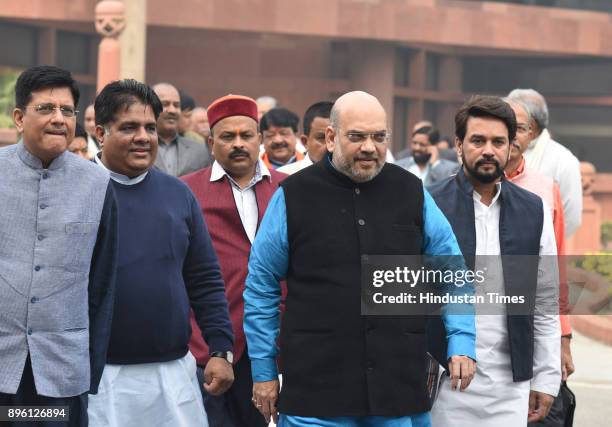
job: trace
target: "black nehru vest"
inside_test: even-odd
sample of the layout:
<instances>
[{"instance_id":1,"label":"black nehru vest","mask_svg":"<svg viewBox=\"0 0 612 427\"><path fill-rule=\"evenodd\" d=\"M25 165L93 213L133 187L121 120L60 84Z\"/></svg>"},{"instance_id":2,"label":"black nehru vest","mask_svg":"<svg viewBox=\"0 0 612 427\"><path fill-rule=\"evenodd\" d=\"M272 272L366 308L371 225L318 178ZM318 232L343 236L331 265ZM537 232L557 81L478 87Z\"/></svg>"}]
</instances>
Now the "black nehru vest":
<instances>
[{"instance_id":1,"label":"black nehru vest","mask_svg":"<svg viewBox=\"0 0 612 427\"><path fill-rule=\"evenodd\" d=\"M314 417L355 416L403 416L431 410L426 391L427 351L424 319L420 317L378 317L361 315L360 269L362 255L377 255L420 254L423 240L423 188L420 180L400 167L386 164L378 176L366 183L356 183L335 169L328 158L286 179L282 184L286 201L289 250L289 263L287 276L288 292L281 336L281 361L283 369L283 385L279 402L279 412L291 415Z\"/></svg>"},{"instance_id":2,"label":"black nehru vest","mask_svg":"<svg viewBox=\"0 0 612 427\"><path fill-rule=\"evenodd\" d=\"M533 316L537 284L540 241L543 225L543 211L542 200L536 195L502 178L499 200L500 206L499 234L505 293L509 296L525 296L529 309L524 306L507 305L507 323L513 379L516 382L530 380L533 376L534 336L534 321ZM474 268L476 248L475 215L474 211L473 188L461 168L456 175L431 187L430 192L435 201L450 223L469 268ZM444 360L446 353L446 341L444 327L440 319L433 319L429 326L429 335L431 342L431 352L436 358Z\"/></svg>"}]
</instances>

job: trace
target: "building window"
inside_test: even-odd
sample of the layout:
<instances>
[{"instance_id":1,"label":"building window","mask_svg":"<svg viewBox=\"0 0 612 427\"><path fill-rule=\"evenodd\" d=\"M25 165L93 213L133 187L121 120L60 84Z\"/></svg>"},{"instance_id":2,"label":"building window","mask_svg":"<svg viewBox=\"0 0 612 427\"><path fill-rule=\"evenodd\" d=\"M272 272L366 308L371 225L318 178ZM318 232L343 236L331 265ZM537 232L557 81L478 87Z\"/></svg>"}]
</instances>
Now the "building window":
<instances>
[{"instance_id":1,"label":"building window","mask_svg":"<svg viewBox=\"0 0 612 427\"><path fill-rule=\"evenodd\" d=\"M396 50L395 60L394 83L396 87L408 87L410 80L410 64L412 55L412 51L408 49L402 48Z\"/></svg>"},{"instance_id":2,"label":"building window","mask_svg":"<svg viewBox=\"0 0 612 427\"><path fill-rule=\"evenodd\" d=\"M91 47L92 45L91 40L92 36L86 34L63 31L57 31L57 39L56 62L59 67L64 68L78 74L91 74L95 72L90 69Z\"/></svg>"},{"instance_id":3,"label":"building window","mask_svg":"<svg viewBox=\"0 0 612 427\"><path fill-rule=\"evenodd\" d=\"M21 68L25 68L33 66L37 63L38 35L37 29L34 27L9 23L0 22L0 66L9 66Z\"/></svg>"}]
</instances>

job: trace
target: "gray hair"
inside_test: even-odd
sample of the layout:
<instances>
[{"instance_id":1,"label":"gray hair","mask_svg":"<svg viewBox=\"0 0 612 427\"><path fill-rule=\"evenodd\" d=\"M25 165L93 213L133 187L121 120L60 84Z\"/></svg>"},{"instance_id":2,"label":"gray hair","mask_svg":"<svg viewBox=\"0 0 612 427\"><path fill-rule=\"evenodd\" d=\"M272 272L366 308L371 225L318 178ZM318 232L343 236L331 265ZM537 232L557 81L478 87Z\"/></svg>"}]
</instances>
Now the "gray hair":
<instances>
[{"instance_id":1,"label":"gray hair","mask_svg":"<svg viewBox=\"0 0 612 427\"><path fill-rule=\"evenodd\" d=\"M518 99L513 99L508 96L509 97L506 97L502 98L503 101L511 105L514 104L520 107L526 112L527 116L527 119L529 122L532 118L529 108L526 103L522 100Z\"/></svg>"},{"instance_id":2,"label":"gray hair","mask_svg":"<svg viewBox=\"0 0 612 427\"><path fill-rule=\"evenodd\" d=\"M272 108L275 108L278 104L277 100L274 97L270 96L261 96L256 99L256 104L263 103L271 104Z\"/></svg>"},{"instance_id":3,"label":"gray hair","mask_svg":"<svg viewBox=\"0 0 612 427\"><path fill-rule=\"evenodd\" d=\"M547 128L549 124L549 111L544 97L538 92L533 89L515 89L509 93L507 99L511 101L517 101L522 103L530 117L535 121L539 129L543 130Z\"/></svg>"},{"instance_id":4,"label":"gray hair","mask_svg":"<svg viewBox=\"0 0 612 427\"><path fill-rule=\"evenodd\" d=\"M330 126L337 132L338 132L340 125L340 109L336 106L335 102L331 109L330 116Z\"/></svg>"}]
</instances>

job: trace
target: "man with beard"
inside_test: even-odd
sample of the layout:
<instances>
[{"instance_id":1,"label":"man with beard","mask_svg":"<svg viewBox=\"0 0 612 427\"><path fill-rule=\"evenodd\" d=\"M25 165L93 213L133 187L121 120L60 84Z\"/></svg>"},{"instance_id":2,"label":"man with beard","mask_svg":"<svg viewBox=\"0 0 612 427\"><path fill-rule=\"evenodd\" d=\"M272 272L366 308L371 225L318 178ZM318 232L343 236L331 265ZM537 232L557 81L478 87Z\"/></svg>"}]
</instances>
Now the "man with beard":
<instances>
[{"instance_id":1,"label":"man with beard","mask_svg":"<svg viewBox=\"0 0 612 427\"><path fill-rule=\"evenodd\" d=\"M264 162L269 169L276 169L286 165L294 163L303 159L304 155L296 150L299 117L294 113L284 108L273 108L261 117L260 125L263 139L264 152L261 157Z\"/></svg>"},{"instance_id":2,"label":"man with beard","mask_svg":"<svg viewBox=\"0 0 612 427\"><path fill-rule=\"evenodd\" d=\"M181 176L209 166L211 161L208 151L205 145L180 136L179 131L179 121L181 114L180 92L172 85L167 83L159 83L152 87L162 102L163 110L158 119L157 130L159 137L159 148L157 157L154 165L161 171L173 176Z\"/></svg>"},{"instance_id":3,"label":"man with beard","mask_svg":"<svg viewBox=\"0 0 612 427\"><path fill-rule=\"evenodd\" d=\"M447 178L456 172L458 168L458 164L444 159L439 158L439 151L436 145L439 138L439 132L432 126L423 126L414 131L412 137L412 141L410 145L412 156L401 159L396 164L402 167L415 175L423 181L424 185L428 188L433 184Z\"/></svg>"},{"instance_id":4,"label":"man with beard","mask_svg":"<svg viewBox=\"0 0 612 427\"><path fill-rule=\"evenodd\" d=\"M212 242L219 257L222 274L225 279L226 290L235 338L235 342L232 354L235 374L235 381L230 389L222 396L214 396L204 392L204 402L211 427L263 427L268 426L264 418L251 403L252 389L251 367L248 357L243 329L243 319L244 307L243 294L249 254L254 237L272 195L285 175L269 169L259 157L261 134L257 128L257 105L253 99L244 96L231 95L215 100L208 109L208 116L211 129L209 140L215 160L212 166L182 178L192 190L199 202L205 219L210 228ZM200 372L205 368L210 359L209 349L206 345L192 316L192 334L190 348L197 360Z\"/></svg>"},{"instance_id":5,"label":"man with beard","mask_svg":"<svg viewBox=\"0 0 612 427\"><path fill-rule=\"evenodd\" d=\"M539 197L507 181L503 175L510 153L510 142L515 139L517 126L515 115L511 107L500 98L476 96L463 105L455 117L456 141L463 166L457 175L439 183L431 189L432 195L450 222L469 267L486 273L485 282L477 288L477 296L491 293L524 298L535 305L535 309L511 304L492 304L476 308L478 371L470 389L460 394L452 394L442 386L432 412L433 426L460 427L477 425L485 427L519 426L545 417L558 391L561 378L560 366L558 304L557 298L558 276L555 263L550 262L556 255L555 239L550 213ZM434 352L442 351L440 345Z\"/></svg>"},{"instance_id":6,"label":"man with beard","mask_svg":"<svg viewBox=\"0 0 612 427\"><path fill-rule=\"evenodd\" d=\"M418 427L430 425L430 402L427 392L427 336L424 317L361 316L361 263L365 254L402 255L461 255L448 223L418 179L403 169L385 162L389 135L386 114L378 99L364 92L350 92L340 97L334 105L326 132L327 157L283 181L271 200L252 248L246 285L244 327L253 374L253 403L267 418L276 420L280 410L279 426L395 426ZM460 379L462 391L469 385L475 369L473 315L448 316L444 317L448 337L448 356L454 389ZM287 277L286 309L282 321L280 351L283 373L283 386L280 395L276 361L276 341L279 330L280 279Z\"/></svg>"}]
</instances>

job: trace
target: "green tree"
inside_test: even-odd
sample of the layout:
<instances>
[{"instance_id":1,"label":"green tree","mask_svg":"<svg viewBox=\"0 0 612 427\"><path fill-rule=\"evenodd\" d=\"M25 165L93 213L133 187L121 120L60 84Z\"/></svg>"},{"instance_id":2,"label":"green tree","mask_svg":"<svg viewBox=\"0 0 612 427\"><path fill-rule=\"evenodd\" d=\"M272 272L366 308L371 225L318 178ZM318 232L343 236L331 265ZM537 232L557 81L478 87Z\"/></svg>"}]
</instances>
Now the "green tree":
<instances>
[{"instance_id":1,"label":"green tree","mask_svg":"<svg viewBox=\"0 0 612 427\"><path fill-rule=\"evenodd\" d=\"M14 94L15 84L18 77L19 73L11 70L11 71L0 72L0 128L14 128L14 124L12 118L12 113L14 106Z\"/></svg>"}]
</instances>

